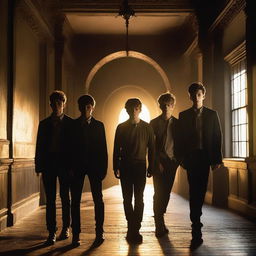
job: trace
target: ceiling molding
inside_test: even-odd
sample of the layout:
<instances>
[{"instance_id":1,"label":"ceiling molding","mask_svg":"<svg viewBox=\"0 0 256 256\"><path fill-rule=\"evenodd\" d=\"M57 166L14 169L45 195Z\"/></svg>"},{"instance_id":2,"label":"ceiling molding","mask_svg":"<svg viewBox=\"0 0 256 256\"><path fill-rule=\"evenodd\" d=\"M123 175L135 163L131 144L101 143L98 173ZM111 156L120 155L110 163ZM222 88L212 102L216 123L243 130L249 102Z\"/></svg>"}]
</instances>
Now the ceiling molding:
<instances>
[{"instance_id":1,"label":"ceiling molding","mask_svg":"<svg viewBox=\"0 0 256 256\"><path fill-rule=\"evenodd\" d=\"M22 1L18 1L17 6L16 4L16 9L17 19L22 18L29 26L35 33L39 38L43 40L46 38L52 40L54 39L53 34L50 28L44 18L40 13L33 3L29 0L26 0Z\"/></svg>"},{"instance_id":2,"label":"ceiling molding","mask_svg":"<svg viewBox=\"0 0 256 256\"><path fill-rule=\"evenodd\" d=\"M223 28L232 21L237 14L241 11L245 9L246 4L246 0L230 0L222 11L215 20L213 24L210 26L209 31L211 33L212 33L219 29Z\"/></svg>"},{"instance_id":3,"label":"ceiling molding","mask_svg":"<svg viewBox=\"0 0 256 256\"><path fill-rule=\"evenodd\" d=\"M242 43L233 50L227 55L224 58L224 60L230 64L230 65L234 65L243 59L246 58L246 43L244 40Z\"/></svg>"},{"instance_id":4,"label":"ceiling molding","mask_svg":"<svg viewBox=\"0 0 256 256\"><path fill-rule=\"evenodd\" d=\"M193 12L194 10L189 0L148 0L142 1L130 0L129 3L136 12L148 12L152 13L157 12ZM78 0L74 1L70 1L64 0L62 3L62 11L66 13L75 12L86 12L91 13L95 12L108 13L118 13L121 5L121 0L112 1L110 0L102 0L94 1L90 0L84 1Z\"/></svg>"}]
</instances>

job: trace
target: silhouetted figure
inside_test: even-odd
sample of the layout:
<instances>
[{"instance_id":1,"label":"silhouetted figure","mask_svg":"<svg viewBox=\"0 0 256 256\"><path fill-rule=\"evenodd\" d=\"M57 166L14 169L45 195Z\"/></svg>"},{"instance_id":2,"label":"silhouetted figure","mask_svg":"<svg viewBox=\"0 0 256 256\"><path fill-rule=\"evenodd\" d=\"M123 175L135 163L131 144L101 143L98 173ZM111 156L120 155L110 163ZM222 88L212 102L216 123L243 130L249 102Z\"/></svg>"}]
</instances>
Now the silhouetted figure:
<instances>
[{"instance_id":1,"label":"silhouetted figure","mask_svg":"<svg viewBox=\"0 0 256 256\"><path fill-rule=\"evenodd\" d=\"M176 173L177 168L179 165L177 153L178 135L178 121L172 114L175 106L176 100L174 95L170 93L166 93L161 95L158 99L159 106L162 112L162 114L151 121L150 124L154 131L156 141L155 142L156 153L155 156L155 163L153 173L154 192L153 205L155 224L155 233L156 237L161 237L169 232L164 222L164 215L166 211L168 204Z\"/></svg>"},{"instance_id":2,"label":"silhouetted figure","mask_svg":"<svg viewBox=\"0 0 256 256\"><path fill-rule=\"evenodd\" d=\"M187 175L189 184L190 206L190 217L192 224L192 234L191 247L197 247L203 242L201 228L203 225L200 220L202 213L202 208L207 188L209 172L210 166L211 166L213 170L219 168L222 163L222 154L221 152L222 136L219 119L217 112L203 106L206 91L204 86L200 83L194 83L189 86L188 93L193 104L192 107L180 113L179 118L181 134L180 151L183 159L182 162L183 167L187 170Z\"/></svg>"},{"instance_id":3,"label":"silhouetted figure","mask_svg":"<svg viewBox=\"0 0 256 256\"><path fill-rule=\"evenodd\" d=\"M93 245L98 246L104 242L104 232L103 228L104 218L104 206L102 190L102 181L105 177L107 172L108 160L105 130L103 123L93 118L92 113L95 107L95 101L91 95L83 95L78 100L78 104L81 115L78 119L75 120L74 131L74 144L73 148L74 152L74 167L75 165L71 186L71 203L72 225L72 230L73 236L72 243L75 247L80 245L80 240L79 235L81 231L80 216L80 204L84 181L85 175L88 175L94 204L96 227L95 229L96 233L96 237Z\"/></svg>"},{"instance_id":4,"label":"silhouetted figure","mask_svg":"<svg viewBox=\"0 0 256 256\"><path fill-rule=\"evenodd\" d=\"M56 222L56 183L58 177L60 188L60 192L59 190L62 206L62 230L59 237L60 241L69 237L70 215L70 199L69 195L70 187L70 176L71 163L70 159L71 147L71 140L70 136L74 120L64 114L64 110L67 98L63 91L54 91L50 96L50 105L52 109L52 115L43 120L39 124L37 138L35 162L35 169L37 173L42 173L42 178L46 196L46 222L49 235L45 243L47 245L55 244L57 227Z\"/></svg>"},{"instance_id":5,"label":"silhouetted figure","mask_svg":"<svg viewBox=\"0 0 256 256\"><path fill-rule=\"evenodd\" d=\"M128 242L135 243L141 243L143 238L139 232L143 215L144 205L143 196L146 180L146 173L150 174L153 168L154 158L154 135L152 127L147 123L142 120L140 120L139 115L141 111L142 104L138 98L130 98L124 105L129 116L128 120L118 125L116 130L114 143L113 166L115 177L121 180L121 185L123 197L124 210L128 226L128 229L126 238ZM146 170L146 160L147 150L148 152L148 170ZM134 207L132 204L132 198L134 194Z\"/></svg>"}]
</instances>

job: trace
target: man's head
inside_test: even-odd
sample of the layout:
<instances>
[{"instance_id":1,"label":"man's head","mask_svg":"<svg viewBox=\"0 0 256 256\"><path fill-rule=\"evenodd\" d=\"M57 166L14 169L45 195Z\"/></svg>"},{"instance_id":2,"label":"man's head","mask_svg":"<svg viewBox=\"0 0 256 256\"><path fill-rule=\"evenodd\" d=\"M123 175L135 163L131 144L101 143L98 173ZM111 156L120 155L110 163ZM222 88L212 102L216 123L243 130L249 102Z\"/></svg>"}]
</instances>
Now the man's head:
<instances>
[{"instance_id":1,"label":"man's head","mask_svg":"<svg viewBox=\"0 0 256 256\"><path fill-rule=\"evenodd\" d=\"M174 109L176 103L176 99L174 95L172 93L168 92L167 93L161 94L158 99L159 106L162 111L162 114L169 117L171 116Z\"/></svg>"},{"instance_id":2,"label":"man's head","mask_svg":"<svg viewBox=\"0 0 256 256\"><path fill-rule=\"evenodd\" d=\"M196 83L193 83L189 86L188 91L191 101L193 102L193 106L198 108L202 107L203 103L203 101L205 98L206 90L203 84L199 82L194 82Z\"/></svg>"},{"instance_id":3,"label":"man's head","mask_svg":"<svg viewBox=\"0 0 256 256\"><path fill-rule=\"evenodd\" d=\"M125 108L128 114L131 119L138 119L142 108L142 104L140 100L136 98L131 98L127 100L125 104Z\"/></svg>"},{"instance_id":4,"label":"man's head","mask_svg":"<svg viewBox=\"0 0 256 256\"><path fill-rule=\"evenodd\" d=\"M49 98L50 100L50 105L52 109L53 114L57 116L63 115L64 109L66 105L67 98L64 92L59 90L55 90L50 96Z\"/></svg>"},{"instance_id":5,"label":"man's head","mask_svg":"<svg viewBox=\"0 0 256 256\"><path fill-rule=\"evenodd\" d=\"M82 95L78 100L78 106L81 113L81 115L86 116L84 117L89 118L91 116L96 104L96 103L94 99L91 95L85 94L87 95Z\"/></svg>"}]
</instances>

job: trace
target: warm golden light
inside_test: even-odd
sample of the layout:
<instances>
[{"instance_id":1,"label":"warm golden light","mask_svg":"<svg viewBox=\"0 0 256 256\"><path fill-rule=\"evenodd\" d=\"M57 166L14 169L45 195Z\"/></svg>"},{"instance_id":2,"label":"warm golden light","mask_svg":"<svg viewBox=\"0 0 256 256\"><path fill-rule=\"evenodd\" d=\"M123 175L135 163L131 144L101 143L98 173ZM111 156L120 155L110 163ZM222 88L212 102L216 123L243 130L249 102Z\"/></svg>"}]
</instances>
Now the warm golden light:
<instances>
[{"instance_id":1,"label":"warm golden light","mask_svg":"<svg viewBox=\"0 0 256 256\"><path fill-rule=\"evenodd\" d=\"M149 123L150 121L150 114L148 109L143 103L142 105L142 110L140 114L140 118L145 121ZM120 112L119 117L118 123L121 123L127 120L129 117L124 107Z\"/></svg>"}]
</instances>

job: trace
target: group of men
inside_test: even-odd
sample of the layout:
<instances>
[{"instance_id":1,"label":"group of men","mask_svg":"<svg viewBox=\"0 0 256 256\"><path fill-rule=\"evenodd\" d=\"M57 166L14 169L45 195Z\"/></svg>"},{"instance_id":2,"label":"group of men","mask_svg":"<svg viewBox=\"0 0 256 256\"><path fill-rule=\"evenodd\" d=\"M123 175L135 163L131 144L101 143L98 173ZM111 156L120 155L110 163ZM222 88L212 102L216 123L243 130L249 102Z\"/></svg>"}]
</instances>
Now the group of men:
<instances>
[{"instance_id":1,"label":"group of men","mask_svg":"<svg viewBox=\"0 0 256 256\"><path fill-rule=\"evenodd\" d=\"M164 221L164 215L166 211L175 177L177 168L180 164L187 172L189 191L190 217L192 224L192 234L191 247L197 247L203 242L201 229L203 225L201 222L202 208L207 188L209 170L219 168L222 163L221 143L222 139L221 129L217 112L203 106L206 90L202 83L194 83L189 86L188 92L192 103L192 107L180 113L177 120L173 115L176 100L174 95L168 92L159 96L158 101L162 113L148 124L139 117L142 107L141 101L136 98L129 98L124 106L130 118L117 126L114 141L113 166L115 178L120 179L122 191L125 216L127 221L127 242L134 244L141 243L143 238L139 231L141 227L144 206L143 195L147 177L153 177L154 191L153 206L155 225L155 234L157 239L169 233ZM78 106L81 114L79 118L74 120L64 114L64 109L66 102L66 95L61 91L55 91L50 96L51 116L41 121L38 130L35 162L36 166L36 172L41 173L46 195L46 222L49 235L45 243L47 245L55 244L57 227L56 222L56 182L58 177L60 188L60 196L62 204L62 230L58 239L63 240L69 237L70 221L72 229L72 246L80 246L80 204L85 174L89 179L95 208L95 226L96 236L93 246L99 246L104 240L104 205L102 191L102 180L106 177L108 162L107 145L103 123L93 118L92 113L95 107L95 101L91 95L83 95L78 100ZM71 208L69 193L71 191Z\"/></svg>"}]
</instances>

